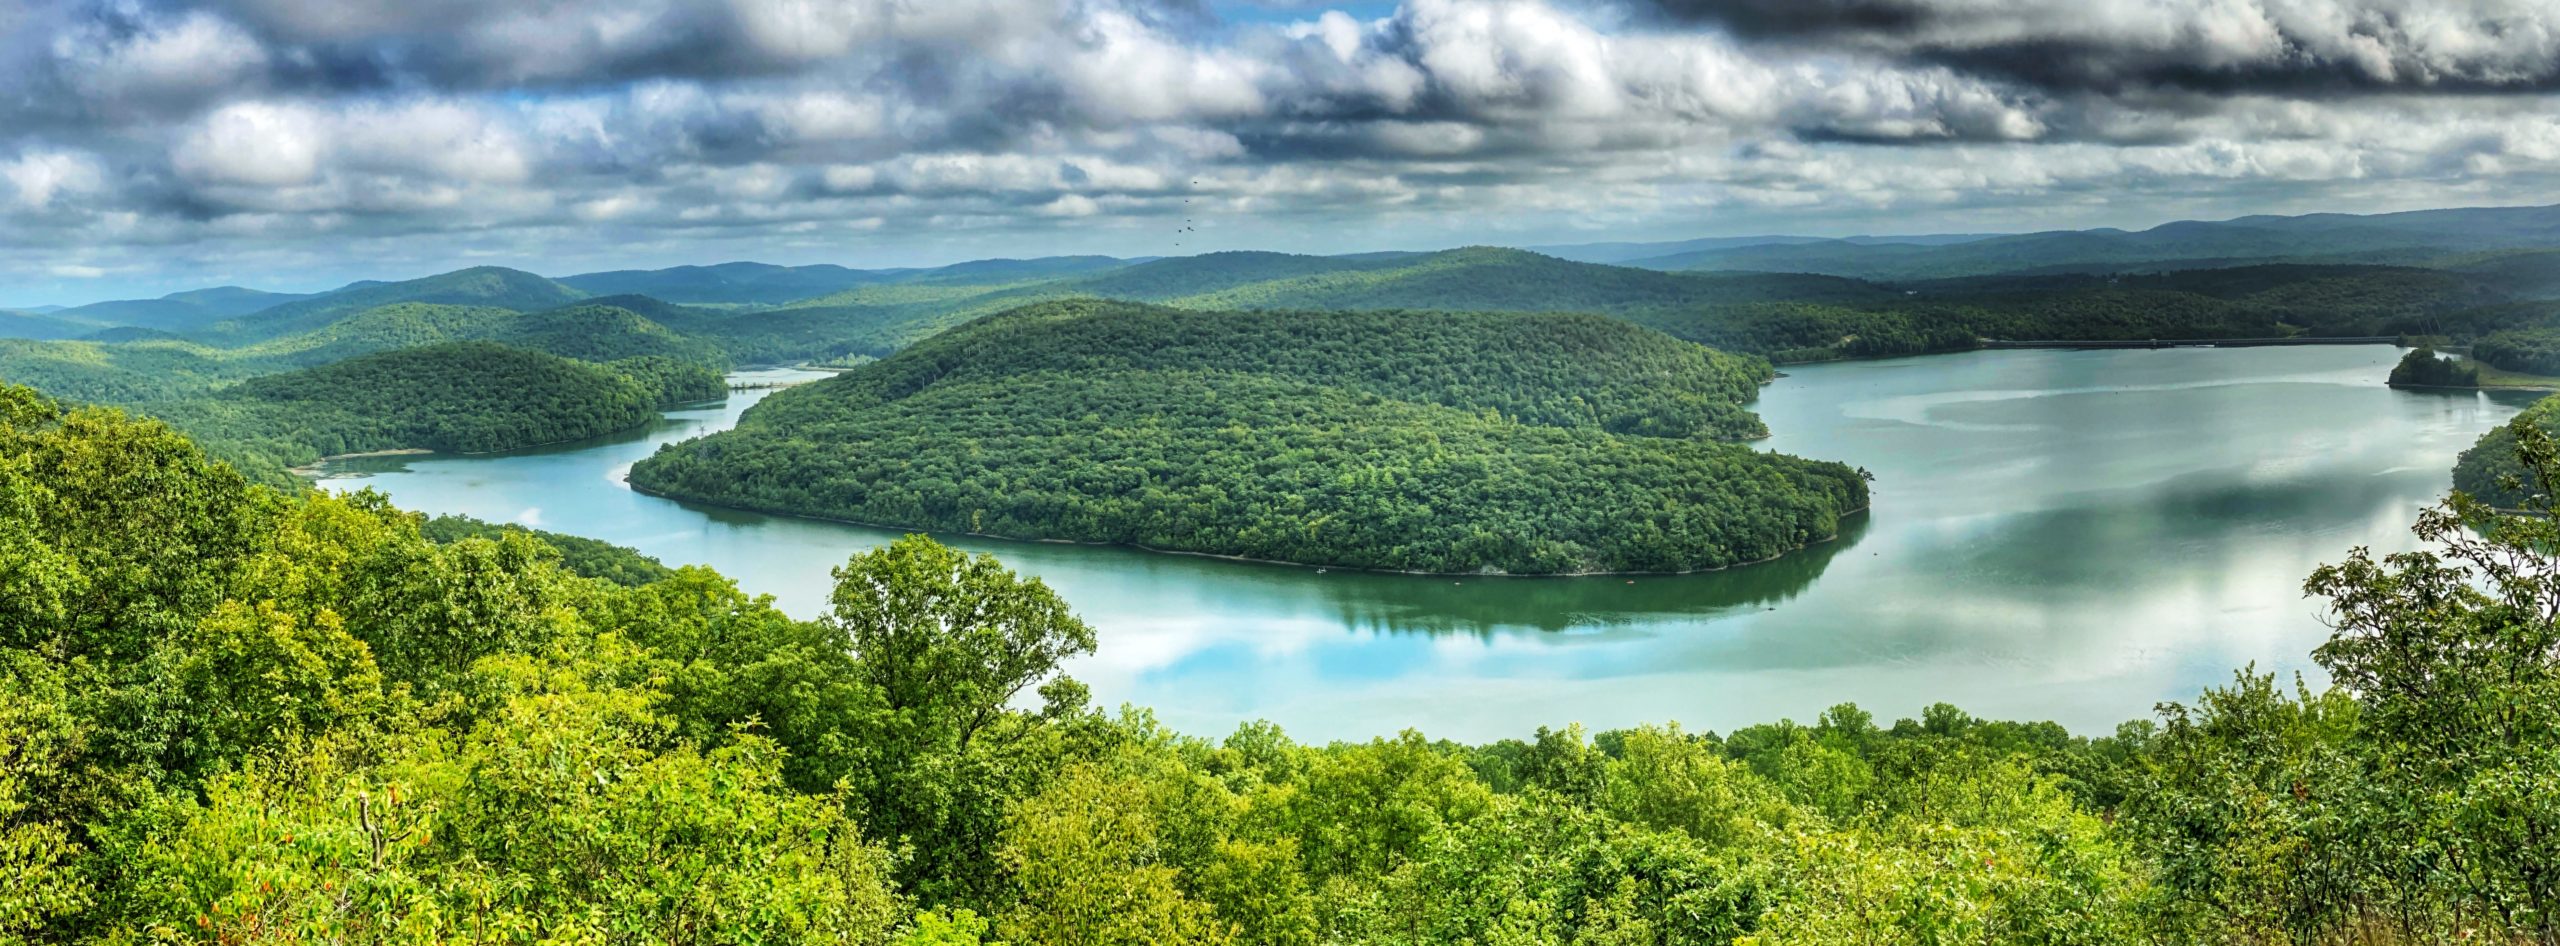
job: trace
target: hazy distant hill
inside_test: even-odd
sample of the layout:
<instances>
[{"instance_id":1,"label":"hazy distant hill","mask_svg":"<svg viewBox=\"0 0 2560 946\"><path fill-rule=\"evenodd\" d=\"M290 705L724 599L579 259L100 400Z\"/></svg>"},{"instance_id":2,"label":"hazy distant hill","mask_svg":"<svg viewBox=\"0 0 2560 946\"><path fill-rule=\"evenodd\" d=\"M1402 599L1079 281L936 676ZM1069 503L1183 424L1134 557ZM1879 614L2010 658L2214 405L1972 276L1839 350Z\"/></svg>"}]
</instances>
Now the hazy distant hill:
<instances>
[{"instance_id":1,"label":"hazy distant hill","mask_svg":"<svg viewBox=\"0 0 2560 946\"><path fill-rule=\"evenodd\" d=\"M596 295L635 294L676 303L774 305L812 300L862 286L904 282L1015 280L1065 277L1125 266L1126 261L1100 255L1030 259L987 259L933 268L855 269L835 265L785 266L748 262L662 269L603 272L561 277L559 283Z\"/></svg>"},{"instance_id":2,"label":"hazy distant hill","mask_svg":"<svg viewBox=\"0 0 2560 946\"><path fill-rule=\"evenodd\" d=\"M0 309L0 338L33 339L64 339L80 337L102 329L100 324L79 319L29 311Z\"/></svg>"},{"instance_id":3,"label":"hazy distant hill","mask_svg":"<svg viewBox=\"0 0 2560 946\"><path fill-rule=\"evenodd\" d=\"M1835 242L1857 245L1943 245L1987 239L1997 234L1918 234L1908 235L1860 236L1841 238L1778 235L1704 238L1678 241L1648 242L1606 242L1522 247L1529 251L1572 261L1671 269L1686 268L1679 266L1656 266L1653 261L1680 258L1693 254L1746 247L1802 245Z\"/></svg>"},{"instance_id":4,"label":"hazy distant hill","mask_svg":"<svg viewBox=\"0 0 2560 946\"><path fill-rule=\"evenodd\" d=\"M127 326L180 332L206 328L219 321L311 297L303 294L275 293L237 287L219 287L173 293L157 299L98 302L61 310L59 315L81 319L103 326Z\"/></svg>"},{"instance_id":5,"label":"hazy distant hill","mask_svg":"<svg viewBox=\"0 0 2560 946\"><path fill-rule=\"evenodd\" d=\"M237 287L221 287L173 293L158 299L105 301L73 307L49 306L23 310L0 310L0 337L46 339L87 337L106 329L129 328L169 331L205 328L218 320L305 298L301 295L265 292Z\"/></svg>"},{"instance_id":6,"label":"hazy distant hill","mask_svg":"<svg viewBox=\"0 0 2560 946\"><path fill-rule=\"evenodd\" d=\"M2368 216L2324 214L2291 217L2254 216L2222 221L2181 221L2139 231L2104 229L2017 234L1946 245L1862 244L1845 241L1703 249L1642 261L1657 268L1802 272L1892 280L1995 274L2206 268L2272 262L2426 263L2465 253L2560 246L2560 207L2438 209Z\"/></svg>"},{"instance_id":7,"label":"hazy distant hill","mask_svg":"<svg viewBox=\"0 0 2560 946\"><path fill-rule=\"evenodd\" d=\"M1130 265L1133 261L1104 256L1060 256L1025 259L996 258L964 262L942 267L903 272L895 281L920 283L1002 281L1072 277L1113 270Z\"/></svg>"},{"instance_id":8,"label":"hazy distant hill","mask_svg":"<svg viewBox=\"0 0 2560 946\"><path fill-rule=\"evenodd\" d=\"M637 294L677 303L724 303L779 304L828 294L858 285L894 278L898 271L858 270L832 265L789 267L749 262L736 262L705 266L685 266L655 270L625 270L559 277L559 283L595 295Z\"/></svg>"},{"instance_id":9,"label":"hazy distant hill","mask_svg":"<svg viewBox=\"0 0 2560 946\"><path fill-rule=\"evenodd\" d=\"M498 267L478 267L413 280L363 285L255 311L219 323L194 334L208 340L229 343L253 342L315 329L352 314L396 303L431 303L488 306L525 311L549 309L586 297L588 293L534 274Z\"/></svg>"}]
</instances>

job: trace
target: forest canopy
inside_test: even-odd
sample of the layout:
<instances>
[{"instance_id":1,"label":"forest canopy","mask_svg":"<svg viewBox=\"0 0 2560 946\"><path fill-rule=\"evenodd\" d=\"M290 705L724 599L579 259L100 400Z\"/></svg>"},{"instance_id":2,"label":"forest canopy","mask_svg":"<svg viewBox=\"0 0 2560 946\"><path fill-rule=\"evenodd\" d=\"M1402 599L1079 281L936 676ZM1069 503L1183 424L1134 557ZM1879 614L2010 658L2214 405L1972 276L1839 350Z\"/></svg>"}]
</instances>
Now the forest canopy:
<instances>
[{"instance_id":1,"label":"forest canopy","mask_svg":"<svg viewBox=\"0 0 2560 946\"><path fill-rule=\"evenodd\" d=\"M2516 516L2470 533L2490 513L2462 497L2418 523L2435 552L2350 557L2310 578L2337 628L2312 656L2336 686L2324 690L2254 672L2094 739L2051 724L1984 721L1943 703L1889 725L1855 706L1719 733L1662 724L1593 733L1569 724L1478 747L1404 734L1318 747L1256 722L1217 739L1170 731L1137 708L1104 714L1061 666L1108 643L1041 582L916 536L847 559L823 613L795 618L700 567L629 585L577 576L540 536L512 529L432 541L424 523L372 494L283 493L250 483L161 425L0 387L0 868L0 938L41 942L647 942L954 946L1141 943L1630 944L2551 942L2560 932L2560 894L2547 870L2560 709L2554 519ZM2537 477L2560 469L2550 439L2525 427L2520 456Z\"/></svg>"},{"instance_id":2,"label":"forest canopy","mask_svg":"<svg viewBox=\"0 0 2560 946\"><path fill-rule=\"evenodd\" d=\"M1432 572L1558 573L1695 570L1766 559L1836 535L1841 517L1865 508L1866 484L1857 470L1719 443L1766 433L1743 405L1772 374L1764 361L1729 356L1604 318L1564 315L1298 312L1209 313L1090 300L1039 305L975 322L833 379L777 394L748 412L736 429L664 449L632 470L632 484L659 493L762 510L1019 538L1066 539L1308 564Z\"/></svg>"}]
</instances>

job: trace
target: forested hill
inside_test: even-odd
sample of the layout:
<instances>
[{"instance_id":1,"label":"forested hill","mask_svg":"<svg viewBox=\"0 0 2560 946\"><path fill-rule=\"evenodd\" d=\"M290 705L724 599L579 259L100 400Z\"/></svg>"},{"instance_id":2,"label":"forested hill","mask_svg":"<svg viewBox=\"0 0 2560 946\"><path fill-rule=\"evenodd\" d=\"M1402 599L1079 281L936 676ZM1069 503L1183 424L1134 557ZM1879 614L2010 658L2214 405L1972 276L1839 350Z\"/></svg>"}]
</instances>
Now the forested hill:
<instances>
[{"instance_id":1,"label":"forested hill","mask_svg":"<svg viewBox=\"0 0 2560 946\"><path fill-rule=\"evenodd\" d=\"M709 368L651 357L599 366L485 342L461 342L376 353L315 368L251 378L207 397L160 405L154 412L252 462L297 465L325 455L395 449L485 452L577 439L632 428L653 419L662 404L721 396L726 388Z\"/></svg>"},{"instance_id":2,"label":"forested hill","mask_svg":"<svg viewBox=\"0 0 2560 946\"><path fill-rule=\"evenodd\" d=\"M319 365L360 354L453 341L489 341L585 361L604 361L643 356L664 356L719 366L728 361L717 343L679 333L625 306L601 300L527 312L493 306L398 302L353 313L316 329L230 350L237 359L295 366Z\"/></svg>"},{"instance_id":3,"label":"forested hill","mask_svg":"<svg viewBox=\"0 0 2560 946\"><path fill-rule=\"evenodd\" d=\"M533 274L500 267L477 267L413 280L358 286L265 308L222 321L191 334L221 345L245 344L320 328L347 316L394 303L430 303L485 306L523 311L551 309L583 298L587 293Z\"/></svg>"},{"instance_id":4,"label":"forested hill","mask_svg":"<svg viewBox=\"0 0 2560 946\"><path fill-rule=\"evenodd\" d=\"M933 385L983 383L1029 374L1161 370L1251 372L1556 427L1595 426L1614 433L1738 440L1766 436L1762 422L1742 408L1774 374L1761 359L1728 355L1599 316L1413 312L1362 313L1335 311L1214 313L1090 299L1026 306L926 340L883 362L758 406L747 423L788 424L808 411L842 411L906 397Z\"/></svg>"},{"instance_id":5,"label":"forested hill","mask_svg":"<svg viewBox=\"0 0 2560 946\"><path fill-rule=\"evenodd\" d=\"M964 321L1042 301L1088 296L1201 309L1271 308L1371 310L1410 309L1626 313L1789 299L1835 304L1884 304L1901 294L1881 286L1833 277L1780 274L1675 274L1567 261L1518 250L1476 247L1432 253L1394 253L1328 257L1259 252L1222 252L1111 267L1099 272L1038 272L1010 266L977 273L954 267L933 278L868 285L766 312L726 317L703 331L737 339L735 351L885 354Z\"/></svg>"},{"instance_id":6,"label":"forested hill","mask_svg":"<svg viewBox=\"0 0 2560 946\"><path fill-rule=\"evenodd\" d=\"M2551 322L2549 311L2513 306L2538 284L2523 275L2390 266L2269 265L2159 272L1972 277L1885 284L1833 276L1760 272L1668 272L1570 261L1517 250L1479 247L1439 252L1324 257L1234 252L1157 260L1087 274L1031 279L1015 269L867 285L769 311L689 314L660 320L720 342L740 359L885 354L968 320L1045 300L1086 296L1204 309L1273 308L1370 310L1569 311L1607 314L1714 347L1796 361L1964 350L1985 338L2076 339L2418 334L2472 335Z\"/></svg>"},{"instance_id":7,"label":"forested hill","mask_svg":"<svg viewBox=\"0 0 2560 946\"><path fill-rule=\"evenodd\" d=\"M1780 274L1673 274L1633 268L1573 262L1519 250L1488 247L1467 248L1389 259L1323 258L1331 267L1311 272L1246 279L1222 279L1221 254L1152 263L1089 280L1075 289L1109 297L1139 299L1196 308L1422 309L1615 312L1761 301L1877 302L1898 294L1881 286L1833 277Z\"/></svg>"},{"instance_id":8,"label":"forested hill","mask_svg":"<svg viewBox=\"0 0 2560 946\"><path fill-rule=\"evenodd\" d=\"M1866 506L1865 482L1856 470L1713 442L1761 431L1741 405L1769 369L1610 320L1587 316L1193 311L1075 300L982 319L870 366L769 397L730 431L665 449L632 469L632 484L652 491L746 508L1030 539L1066 539L1300 563L1432 572L1558 573L1695 570L1769 558L1836 535L1840 518Z\"/></svg>"}]
</instances>

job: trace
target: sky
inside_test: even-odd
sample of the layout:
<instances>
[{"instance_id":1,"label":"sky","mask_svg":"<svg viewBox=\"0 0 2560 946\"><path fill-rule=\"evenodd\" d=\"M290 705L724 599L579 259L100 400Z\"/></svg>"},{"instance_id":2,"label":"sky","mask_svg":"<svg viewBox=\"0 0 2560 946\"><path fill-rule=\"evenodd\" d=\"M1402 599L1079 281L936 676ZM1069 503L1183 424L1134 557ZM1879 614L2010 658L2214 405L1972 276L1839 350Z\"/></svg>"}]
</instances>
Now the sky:
<instances>
[{"instance_id":1,"label":"sky","mask_svg":"<svg viewBox=\"0 0 2560 946\"><path fill-rule=\"evenodd\" d=\"M554 274L733 260L905 267L996 256L1185 254L1232 248L1332 252L1745 235L2027 231L2281 213L2560 203L2560 0L1190 0L0 0L0 305L66 304L228 283L291 292L489 264Z\"/></svg>"}]
</instances>

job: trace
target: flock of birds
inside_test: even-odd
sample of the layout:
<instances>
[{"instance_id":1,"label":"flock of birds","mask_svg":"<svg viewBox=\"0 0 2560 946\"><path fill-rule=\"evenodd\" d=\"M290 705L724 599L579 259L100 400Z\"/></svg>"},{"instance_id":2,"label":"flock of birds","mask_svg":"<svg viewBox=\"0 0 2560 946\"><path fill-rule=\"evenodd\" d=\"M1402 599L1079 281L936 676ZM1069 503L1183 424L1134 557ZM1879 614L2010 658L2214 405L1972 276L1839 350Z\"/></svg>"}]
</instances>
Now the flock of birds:
<instances>
[{"instance_id":1,"label":"flock of birds","mask_svg":"<svg viewBox=\"0 0 2560 946\"><path fill-rule=\"evenodd\" d=\"M1186 215L1182 226L1175 230L1177 237L1173 244L1177 248L1181 246L1179 234L1195 232L1196 228L1193 224L1193 220ZM1185 198L1183 202L1187 205L1193 202L1191 198ZM1190 184L1195 187L1200 183L1194 179Z\"/></svg>"}]
</instances>

